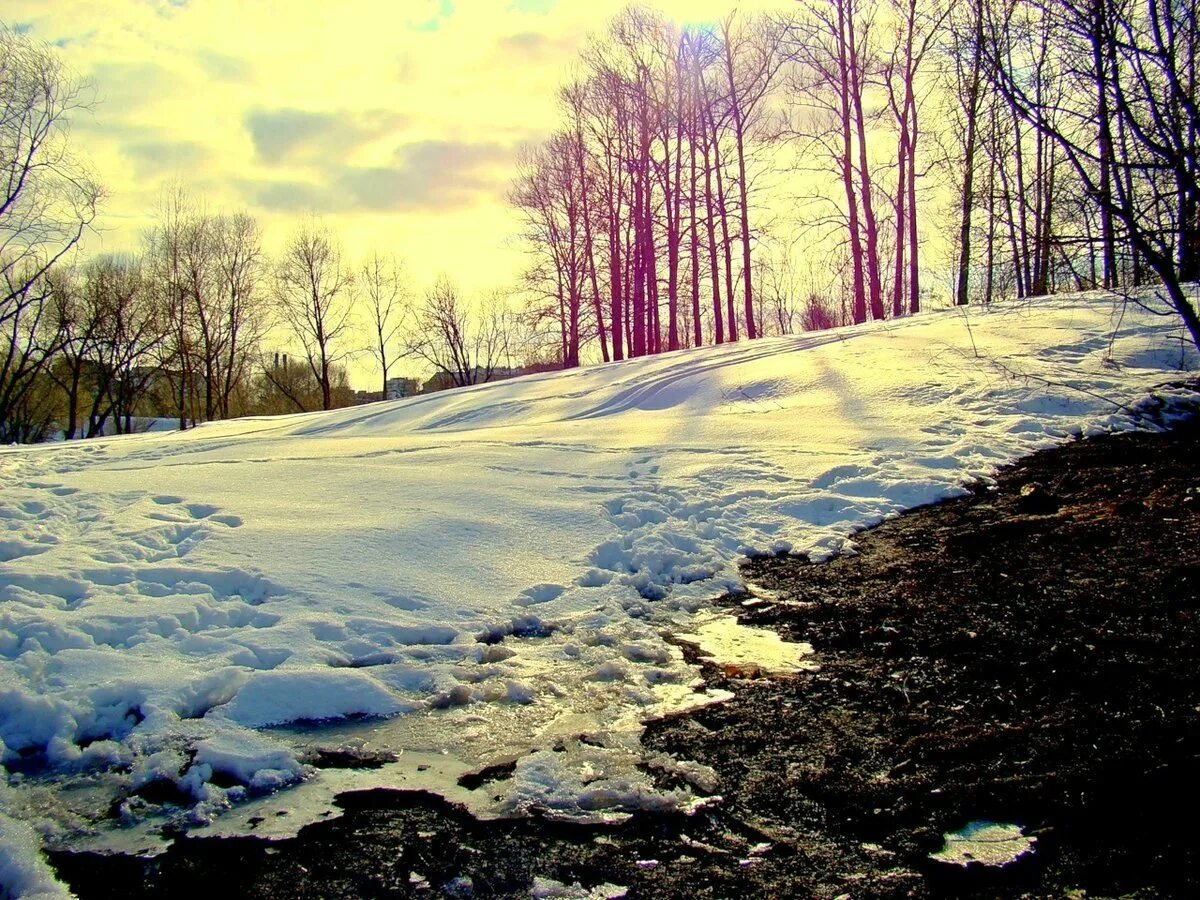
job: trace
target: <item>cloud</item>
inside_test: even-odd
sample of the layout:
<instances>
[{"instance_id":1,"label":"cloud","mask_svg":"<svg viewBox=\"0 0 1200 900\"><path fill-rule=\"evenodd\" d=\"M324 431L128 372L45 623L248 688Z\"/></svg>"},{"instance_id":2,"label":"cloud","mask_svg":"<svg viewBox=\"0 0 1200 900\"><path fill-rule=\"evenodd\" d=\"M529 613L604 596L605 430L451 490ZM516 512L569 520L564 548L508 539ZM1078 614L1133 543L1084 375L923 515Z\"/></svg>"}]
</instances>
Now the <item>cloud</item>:
<instances>
[{"instance_id":1,"label":"cloud","mask_svg":"<svg viewBox=\"0 0 1200 900\"><path fill-rule=\"evenodd\" d=\"M537 31L523 31L502 36L496 40L496 53L502 64L511 65L515 62L525 63L534 62L543 62L564 63L574 56L580 42L579 36L565 35L553 36Z\"/></svg>"},{"instance_id":2,"label":"cloud","mask_svg":"<svg viewBox=\"0 0 1200 900\"><path fill-rule=\"evenodd\" d=\"M300 150L328 140L337 132L338 114L310 112L294 109L275 110L254 110L247 114L245 121L259 159L267 164L275 164L283 161Z\"/></svg>"},{"instance_id":3,"label":"cloud","mask_svg":"<svg viewBox=\"0 0 1200 900\"><path fill-rule=\"evenodd\" d=\"M257 206L268 211L288 213L303 212L329 213L342 211L344 207L335 193L315 184L297 181L275 181L271 182L242 182L242 192L250 197Z\"/></svg>"},{"instance_id":4,"label":"cloud","mask_svg":"<svg viewBox=\"0 0 1200 900\"><path fill-rule=\"evenodd\" d=\"M134 114L176 92L180 82L175 72L152 61L135 62L103 62L96 65L89 74L89 79L94 83L97 94L98 111L106 120L131 118Z\"/></svg>"},{"instance_id":5,"label":"cloud","mask_svg":"<svg viewBox=\"0 0 1200 900\"><path fill-rule=\"evenodd\" d=\"M124 145L121 150L135 165L137 176L145 178L169 172L187 172L190 176L210 161L213 155L208 148L195 141L145 140Z\"/></svg>"},{"instance_id":6,"label":"cloud","mask_svg":"<svg viewBox=\"0 0 1200 900\"><path fill-rule=\"evenodd\" d=\"M496 41L501 50L521 54L541 55L554 45L555 41L546 35L538 32L527 31L503 36Z\"/></svg>"},{"instance_id":7,"label":"cloud","mask_svg":"<svg viewBox=\"0 0 1200 900\"><path fill-rule=\"evenodd\" d=\"M213 50L200 50L197 55L197 60L204 73L210 78L222 81L235 82L244 82L249 80L253 69L251 61Z\"/></svg>"},{"instance_id":8,"label":"cloud","mask_svg":"<svg viewBox=\"0 0 1200 900\"><path fill-rule=\"evenodd\" d=\"M379 211L406 209L442 210L470 204L479 194L487 192L497 181L495 168L512 160L513 150L493 142L469 142L446 140L429 140L404 145L396 151L394 166L353 169L343 173L339 182L359 208Z\"/></svg>"},{"instance_id":9,"label":"cloud","mask_svg":"<svg viewBox=\"0 0 1200 900\"><path fill-rule=\"evenodd\" d=\"M288 162L322 163L330 159L345 160L364 144L386 135L406 123L405 116L385 110L320 112L289 108L271 110L255 109L246 114L245 123L260 161L272 165Z\"/></svg>"},{"instance_id":10,"label":"cloud","mask_svg":"<svg viewBox=\"0 0 1200 900\"><path fill-rule=\"evenodd\" d=\"M335 166L326 171L319 182L289 180L251 183L246 188L261 207L276 212L314 211L320 213L356 212L444 211L469 206L481 198L491 197L506 177L504 168L513 160L514 148L497 143L430 140L406 144L396 150L393 166Z\"/></svg>"}]
</instances>

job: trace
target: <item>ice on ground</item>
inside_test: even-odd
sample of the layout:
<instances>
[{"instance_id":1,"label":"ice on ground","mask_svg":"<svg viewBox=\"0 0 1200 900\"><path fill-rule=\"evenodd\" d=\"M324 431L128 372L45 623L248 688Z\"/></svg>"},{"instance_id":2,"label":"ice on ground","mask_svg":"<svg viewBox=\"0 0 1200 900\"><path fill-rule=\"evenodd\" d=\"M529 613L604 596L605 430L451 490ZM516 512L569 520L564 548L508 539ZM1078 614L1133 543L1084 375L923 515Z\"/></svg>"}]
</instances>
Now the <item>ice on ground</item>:
<instances>
[{"instance_id":1,"label":"ice on ground","mask_svg":"<svg viewBox=\"0 0 1200 900\"><path fill-rule=\"evenodd\" d=\"M873 325L719 346L330 412L214 423L191 430L0 450L0 758L10 788L0 802L7 822L22 822L58 846L150 847L166 825L219 832L250 827L244 809L286 803L288 829L327 812L332 791L384 785L440 790L484 816L535 808L566 815L620 815L639 806L688 808L705 797L697 787L661 790L637 763L644 720L722 699L704 688L672 637L699 631L714 596L741 586L736 564L745 554L794 550L818 558L854 550L848 536L907 508L953 495L1020 455L1083 434L1160 425L1192 401L1183 389L1157 389L1197 362L1174 320L1093 293L984 309L956 309ZM516 759L509 775L468 791L456 778ZM389 763L357 768L328 767L345 747Z\"/></svg>"},{"instance_id":2,"label":"ice on ground","mask_svg":"<svg viewBox=\"0 0 1200 900\"><path fill-rule=\"evenodd\" d=\"M592 888L583 887L578 881L570 885L542 876L536 876L530 890L530 897L539 900L590 900L617 900L626 896L629 888L605 882Z\"/></svg>"},{"instance_id":3,"label":"ice on ground","mask_svg":"<svg viewBox=\"0 0 1200 900\"><path fill-rule=\"evenodd\" d=\"M964 867L974 863L989 866L1004 866L1033 851L1037 838L1026 836L1021 826L985 821L972 821L959 831L944 834L944 847L939 851L930 855L931 859Z\"/></svg>"},{"instance_id":4,"label":"ice on ground","mask_svg":"<svg viewBox=\"0 0 1200 900\"><path fill-rule=\"evenodd\" d=\"M757 675L762 674L787 674L817 669L817 663L811 658L814 652L811 644L784 641L775 631L740 624L735 617L725 614L714 614L701 617L693 632L676 634L677 641L697 646L701 659L723 667L731 674Z\"/></svg>"}]
</instances>

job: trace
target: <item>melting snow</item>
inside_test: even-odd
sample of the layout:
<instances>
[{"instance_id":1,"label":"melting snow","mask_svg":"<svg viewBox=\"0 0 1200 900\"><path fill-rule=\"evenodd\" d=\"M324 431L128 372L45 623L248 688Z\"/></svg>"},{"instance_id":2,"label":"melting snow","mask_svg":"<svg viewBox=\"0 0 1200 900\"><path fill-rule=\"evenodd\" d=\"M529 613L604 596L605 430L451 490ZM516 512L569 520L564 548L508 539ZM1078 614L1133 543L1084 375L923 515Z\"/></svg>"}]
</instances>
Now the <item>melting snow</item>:
<instances>
[{"instance_id":1,"label":"melting snow","mask_svg":"<svg viewBox=\"0 0 1200 900\"><path fill-rule=\"evenodd\" d=\"M736 562L747 553L792 550L820 558L850 547L848 535L912 506L953 495L1005 462L1076 435L1152 426L1145 413L1170 413L1182 390L1145 402L1153 386L1179 376L1170 365L1196 362L1173 320L1130 307L1121 321L1111 300L1088 294L984 310L953 310L869 326L716 347L330 412L214 423L191 430L0 451L0 752L9 784L0 799L0 883L11 891L51 884L32 849L34 830L56 845L150 847L165 823L220 832L248 828L252 807L288 808L280 833L327 813L336 790L386 785L435 789L487 816L537 808L564 815L618 816L636 807L689 808L703 799L689 788L659 789L638 765L640 728L647 718L714 702L669 636L713 629L695 618L717 594L740 586ZM352 746L395 762L367 769L317 769L321 751ZM470 791L455 784L462 774L516 758L512 775Z\"/></svg>"}]
</instances>

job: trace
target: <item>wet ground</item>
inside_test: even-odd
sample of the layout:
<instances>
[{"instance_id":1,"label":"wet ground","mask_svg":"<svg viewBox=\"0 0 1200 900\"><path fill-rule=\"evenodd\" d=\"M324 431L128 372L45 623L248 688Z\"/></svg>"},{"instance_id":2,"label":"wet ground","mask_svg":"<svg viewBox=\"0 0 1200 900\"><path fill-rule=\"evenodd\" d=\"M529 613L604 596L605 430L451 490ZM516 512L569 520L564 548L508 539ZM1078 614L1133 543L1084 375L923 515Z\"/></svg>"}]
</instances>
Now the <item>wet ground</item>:
<instances>
[{"instance_id":1,"label":"wet ground","mask_svg":"<svg viewBox=\"0 0 1200 900\"><path fill-rule=\"evenodd\" d=\"M547 878L595 896L661 897L1200 896L1200 453L1200 428L1194 423L1165 434L1122 435L1078 442L1031 457L968 497L915 511L858 536L860 554L816 565L789 556L752 561L745 569L755 594L723 600L747 624L774 629L785 639L813 644L819 669L781 677L754 677L748 668L703 664L707 681L736 693L725 705L651 725L644 740L650 747L707 764L720 774L719 798L691 818L641 815L618 827L585 827L538 819L482 823L430 795L378 792L343 795L344 817L307 827L294 840L182 839L156 859L56 853L51 861L78 896L363 897L556 895ZM949 833L979 819L1014 824L1035 840L1034 851L1005 867L960 866L931 859Z\"/></svg>"}]
</instances>

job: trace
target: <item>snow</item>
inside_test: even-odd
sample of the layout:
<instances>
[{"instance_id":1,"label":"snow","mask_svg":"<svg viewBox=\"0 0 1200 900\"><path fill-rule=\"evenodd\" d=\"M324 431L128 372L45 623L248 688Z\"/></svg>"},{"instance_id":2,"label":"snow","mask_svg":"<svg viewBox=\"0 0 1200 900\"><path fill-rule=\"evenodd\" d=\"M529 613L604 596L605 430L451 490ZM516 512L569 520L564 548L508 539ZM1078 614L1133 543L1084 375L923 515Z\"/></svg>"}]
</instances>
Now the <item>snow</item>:
<instances>
[{"instance_id":1,"label":"snow","mask_svg":"<svg viewBox=\"0 0 1200 900\"><path fill-rule=\"evenodd\" d=\"M792 550L818 558L853 550L852 533L913 506L951 496L1019 456L1081 434L1153 426L1190 402L1181 388L1154 389L1197 362L1174 321L1093 293L999 307L931 313L895 322L690 351L324 413L228 421L194 429L0 451L0 753L10 786L0 802L5 832L30 826L56 846L161 847L163 826L236 831L255 804L286 803L290 829L324 813L333 790L421 784L488 816L530 809L607 820L639 807L691 809L716 787L662 791L638 767L640 730L647 718L722 700L703 689L670 636L697 632L712 598L740 584L736 562L747 553ZM392 755L394 764L363 770L315 769L318 751L345 745ZM514 773L471 791L455 785L459 775L505 759L518 761ZM41 872L25 840L20 871ZM178 802L163 802L153 783L169 786ZM4 875L7 890L29 876Z\"/></svg>"},{"instance_id":2,"label":"snow","mask_svg":"<svg viewBox=\"0 0 1200 900\"><path fill-rule=\"evenodd\" d=\"M0 812L0 898L68 898L73 896L62 883L58 881L40 853L41 839L30 825ZM4 799L9 789L0 784L0 800Z\"/></svg>"}]
</instances>

